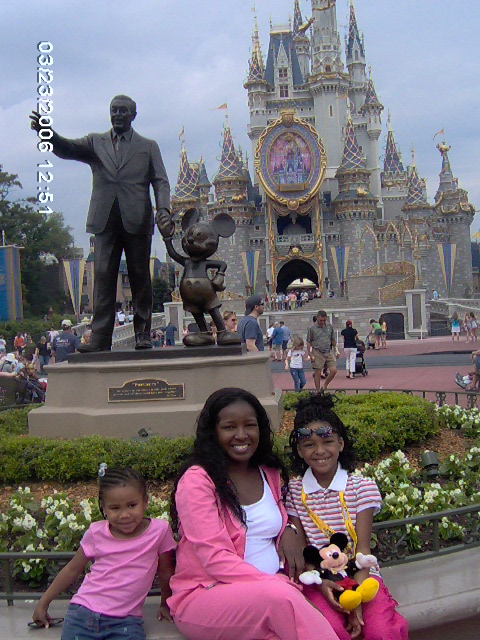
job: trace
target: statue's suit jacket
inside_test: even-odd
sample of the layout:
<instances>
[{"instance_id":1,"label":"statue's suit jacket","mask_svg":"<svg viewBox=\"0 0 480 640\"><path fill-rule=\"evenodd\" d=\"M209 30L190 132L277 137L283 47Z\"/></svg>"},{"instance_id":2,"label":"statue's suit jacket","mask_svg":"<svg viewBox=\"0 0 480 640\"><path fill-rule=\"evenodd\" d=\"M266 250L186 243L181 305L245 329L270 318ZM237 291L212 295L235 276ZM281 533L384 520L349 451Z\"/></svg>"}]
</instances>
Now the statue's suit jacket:
<instances>
[{"instance_id":1,"label":"statue's suit jacket","mask_svg":"<svg viewBox=\"0 0 480 640\"><path fill-rule=\"evenodd\" d=\"M54 154L63 159L72 159L87 163L91 166L93 180L91 197L86 226L87 233L98 234L104 230L114 201L118 199L123 226L127 232L134 234L153 234L154 220L149 186L152 185L157 209L170 209L170 187L159 148L156 142L141 136L133 130L131 140L124 158L118 167L110 131L101 134L93 133L79 139L66 139L54 132L52 140Z\"/></svg>"}]
</instances>

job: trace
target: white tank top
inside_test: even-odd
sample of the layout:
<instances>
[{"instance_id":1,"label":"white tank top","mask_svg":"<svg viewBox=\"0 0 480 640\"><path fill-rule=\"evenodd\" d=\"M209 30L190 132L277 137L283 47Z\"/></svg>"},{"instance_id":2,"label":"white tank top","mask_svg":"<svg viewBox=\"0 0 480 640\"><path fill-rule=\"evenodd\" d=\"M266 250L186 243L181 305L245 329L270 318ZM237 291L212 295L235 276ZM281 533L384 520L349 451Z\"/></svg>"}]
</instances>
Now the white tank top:
<instances>
[{"instance_id":1,"label":"white tank top","mask_svg":"<svg viewBox=\"0 0 480 640\"><path fill-rule=\"evenodd\" d=\"M263 497L257 503L243 506L246 516L247 525L245 555L244 560L261 571L273 575L279 571L279 558L276 550L275 539L280 532L282 525L282 517L271 490L266 480L264 473L260 469L264 485Z\"/></svg>"}]
</instances>

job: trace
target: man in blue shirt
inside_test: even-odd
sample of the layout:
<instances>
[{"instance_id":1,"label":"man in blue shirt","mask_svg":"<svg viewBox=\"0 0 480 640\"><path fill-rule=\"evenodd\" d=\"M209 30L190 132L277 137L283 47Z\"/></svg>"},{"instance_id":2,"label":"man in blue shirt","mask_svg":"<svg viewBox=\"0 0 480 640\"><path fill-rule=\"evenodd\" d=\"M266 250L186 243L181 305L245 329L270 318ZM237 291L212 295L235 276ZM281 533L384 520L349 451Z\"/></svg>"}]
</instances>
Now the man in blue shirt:
<instances>
[{"instance_id":1,"label":"man in blue shirt","mask_svg":"<svg viewBox=\"0 0 480 640\"><path fill-rule=\"evenodd\" d=\"M290 340L290 331L288 327L284 324L284 321L280 321L280 327L282 331L283 336L282 345L283 356L283 360L286 360L288 348L288 344Z\"/></svg>"},{"instance_id":2,"label":"man in blue shirt","mask_svg":"<svg viewBox=\"0 0 480 640\"><path fill-rule=\"evenodd\" d=\"M265 302L263 298L260 294L254 294L247 299L245 303L246 309L245 314L238 324L237 330L241 337L242 343L245 344L248 352L264 351L263 335L260 327L258 321L259 316L263 314L264 310Z\"/></svg>"},{"instance_id":3,"label":"man in blue shirt","mask_svg":"<svg viewBox=\"0 0 480 640\"><path fill-rule=\"evenodd\" d=\"M81 344L80 339L71 332L72 324L70 320L66 319L62 321L62 330L59 335L54 338L52 345L52 355L54 355L56 364L68 360L68 355L75 353L77 347Z\"/></svg>"},{"instance_id":4,"label":"man in blue shirt","mask_svg":"<svg viewBox=\"0 0 480 640\"><path fill-rule=\"evenodd\" d=\"M165 343L167 347L171 346L174 347L175 345L175 333L179 331L178 330L176 326L174 326L170 321L165 328L164 326L161 330L164 332L165 338Z\"/></svg>"}]
</instances>

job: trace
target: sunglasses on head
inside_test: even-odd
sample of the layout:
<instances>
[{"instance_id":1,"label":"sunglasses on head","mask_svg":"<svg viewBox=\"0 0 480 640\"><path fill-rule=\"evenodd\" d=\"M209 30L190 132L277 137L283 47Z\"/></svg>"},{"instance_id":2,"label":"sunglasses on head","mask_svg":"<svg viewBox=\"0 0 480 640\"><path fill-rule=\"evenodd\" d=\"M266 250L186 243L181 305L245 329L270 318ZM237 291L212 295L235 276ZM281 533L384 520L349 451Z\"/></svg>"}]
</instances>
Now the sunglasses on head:
<instances>
[{"instance_id":1,"label":"sunglasses on head","mask_svg":"<svg viewBox=\"0 0 480 640\"><path fill-rule=\"evenodd\" d=\"M318 437L324 438L332 436L334 432L331 426L319 426L316 430L306 427L302 427L295 430L299 439L306 438L315 435L320 436Z\"/></svg>"}]
</instances>

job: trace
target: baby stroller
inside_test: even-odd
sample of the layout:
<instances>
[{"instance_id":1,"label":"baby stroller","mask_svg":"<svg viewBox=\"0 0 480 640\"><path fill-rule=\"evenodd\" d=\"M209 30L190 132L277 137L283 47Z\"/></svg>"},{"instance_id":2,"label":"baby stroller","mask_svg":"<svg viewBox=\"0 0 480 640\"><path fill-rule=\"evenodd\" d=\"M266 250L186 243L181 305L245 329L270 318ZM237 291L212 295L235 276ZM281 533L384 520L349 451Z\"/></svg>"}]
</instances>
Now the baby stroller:
<instances>
[{"instance_id":1,"label":"baby stroller","mask_svg":"<svg viewBox=\"0 0 480 640\"><path fill-rule=\"evenodd\" d=\"M356 345L357 343L357 349L355 365L355 373L360 374L364 377L368 375L368 369L367 371L364 355L366 348L365 344L362 340L357 340Z\"/></svg>"},{"instance_id":2,"label":"baby stroller","mask_svg":"<svg viewBox=\"0 0 480 640\"><path fill-rule=\"evenodd\" d=\"M369 333L366 338L366 346L367 350L370 349L375 349L375 337L373 333Z\"/></svg>"}]
</instances>

